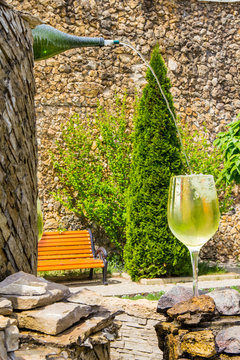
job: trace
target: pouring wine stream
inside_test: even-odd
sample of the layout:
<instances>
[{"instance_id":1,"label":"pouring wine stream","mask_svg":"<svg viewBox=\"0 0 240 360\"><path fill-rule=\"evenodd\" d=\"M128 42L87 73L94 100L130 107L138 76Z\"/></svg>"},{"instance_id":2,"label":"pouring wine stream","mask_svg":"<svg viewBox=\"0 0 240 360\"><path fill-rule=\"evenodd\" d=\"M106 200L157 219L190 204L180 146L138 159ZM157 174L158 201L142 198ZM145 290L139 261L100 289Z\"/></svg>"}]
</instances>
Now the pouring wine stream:
<instances>
[{"instance_id":1,"label":"pouring wine stream","mask_svg":"<svg viewBox=\"0 0 240 360\"><path fill-rule=\"evenodd\" d=\"M169 103L164 93L157 77L153 69L140 52L130 44L119 41L119 45L120 45L131 48L132 50L136 52L148 68L149 68L153 75L156 81L162 96L163 96L164 100L166 104L170 114L174 122L178 135L182 150L188 168L190 172L190 174L192 174L192 170L187 156L183 145L181 134L178 127L176 118L173 112L170 107Z\"/></svg>"}]
</instances>

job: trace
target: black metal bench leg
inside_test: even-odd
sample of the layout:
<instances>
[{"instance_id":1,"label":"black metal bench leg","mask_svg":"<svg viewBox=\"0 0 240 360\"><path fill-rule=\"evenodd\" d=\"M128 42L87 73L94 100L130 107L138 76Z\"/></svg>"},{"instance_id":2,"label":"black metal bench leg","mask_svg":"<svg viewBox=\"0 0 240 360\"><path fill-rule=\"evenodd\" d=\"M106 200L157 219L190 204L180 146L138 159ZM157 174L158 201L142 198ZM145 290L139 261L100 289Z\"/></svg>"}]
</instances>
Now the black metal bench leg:
<instances>
[{"instance_id":1,"label":"black metal bench leg","mask_svg":"<svg viewBox=\"0 0 240 360\"><path fill-rule=\"evenodd\" d=\"M93 268L90 269L89 280L91 280L93 279Z\"/></svg>"},{"instance_id":2,"label":"black metal bench leg","mask_svg":"<svg viewBox=\"0 0 240 360\"><path fill-rule=\"evenodd\" d=\"M103 275L103 283L104 285L108 285L107 278L107 264L108 264L107 260L104 260Z\"/></svg>"}]
</instances>

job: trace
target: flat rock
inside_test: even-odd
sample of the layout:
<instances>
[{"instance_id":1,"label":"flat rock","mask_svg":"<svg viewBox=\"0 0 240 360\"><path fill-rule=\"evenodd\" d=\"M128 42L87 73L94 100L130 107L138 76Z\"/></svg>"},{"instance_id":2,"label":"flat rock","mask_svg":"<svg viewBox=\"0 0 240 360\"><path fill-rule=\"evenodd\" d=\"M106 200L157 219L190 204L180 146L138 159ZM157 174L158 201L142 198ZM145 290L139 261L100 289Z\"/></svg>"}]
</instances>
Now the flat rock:
<instances>
[{"instance_id":1,"label":"flat rock","mask_svg":"<svg viewBox=\"0 0 240 360\"><path fill-rule=\"evenodd\" d=\"M154 319L161 321L165 320L164 316L156 312L156 301L150 301L145 299L141 299L134 301L126 299L122 299L117 297L104 297L94 292L87 289L83 289L78 292L74 294L67 298L67 301L83 304L92 305L90 306L96 305L104 311L109 311L116 314L124 313L138 317L146 317L149 319Z\"/></svg>"},{"instance_id":2,"label":"flat rock","mask_svg":"<svg viewBox=\"0 0 240 360\"><path fill-rule=\"evenodd\" d=\"M47 360L45 359L52 360L70 360L70 358L66 355L66 351L63 352L63 350L55 347L54 349L51 345L47 346L47 347L43 345L39 346L35 344L32 348L27 344L21 344L21 348L15 352L16 359L14 360ZM65 356L62 356L62 351Z\"/></svg>"},{"instance_id":3,"label":"flat rock","mask_svg":"<svg viewBox=\"0 0 240 360\"><path fill-rule=\"evenodd\" d=\"M45 293L41 295L23 296L25 295L4 295L4 297L11 301L13 308L19 310L24 310L33 309L39 307L45 306L64 299L69 296L70 292L69 288L61 284L54 283L41 278L36 279L45 284Z\"/></svg>"},{"instance_id":4,"label":"flat rock","mask_svg":"<svg viewBox=\"0 0 240 360\"><path fill-rule=\"evenodd\" d=\"M94 306L98 306L102 305L103 301L103 296L97 294L96 292L83 288L83 289L74 294L73 294L67 298L67 301L80 304L84 304Z\"/></svg>"},{"instance_id":5,"label":"flat rock","mask_svg":"<svg viewBox=\"0 0 240 360\"><path fill-rule=\"evenodd\" d=\"M193 296L193 292L191 289L176 285L170 291L166 292L159 300L157 306L157 312L161 313L165 313L169 308L171 308L178 303L191 299Z\"/></svg>"},{"instance_id":6,"label":"flat rock","mask_svg":"<svg viewBox=\"0 0 240 360\"><path fill-rule=\"evenodd\" d=\"M92 311L90 306L63 302L57 302L59 303L52 304L36 310L26 311L21 312L16 314L18 322L19 328L25 328L42 332L48 334L54 335L58 334L62 332L66 329L70 327L81 319L87 317Z\"/></svg>"},{"instance_id":7,"label":"flat rock","mask_svg":"<svg viewBox=\"0 0 240 360\"><path fill-rule=\"evenodd\" d=\"M201 295L197 297L192 297L191 299L182 302L175 305L171 308L167 310L167 313L170 317L175 319L181 323L187 325L196 325L203 321L211 319L215 314L215 305L214 300L210 297L205 295Z\"/></svg>"},{"instance_id":8,"label":"flat rock","mask_svg":"<svg viewBox=\"0 0 240 360\"><path fill-rule=\"evenodd\" d=\"M239 354L240 352L240 326L234 326L220 331L217 335L215 339L216 345L219 353L224 352L224 353L235 354Z\"/></svg>"},{"instance_id":9,"label":"flat rock","mask_svg":"<svg viewBox=\"0 0 240 360\"><path fill-rule=\"evenodd\" d=\"M206 295L210 296L214 301L216 306L217 311L222 315L239 315L240 313L240 295L238 291L233 289L225 289L221 290L216 290L211 292Z\"/></svg>"},{"instance_id":10,"label":"flat rock","mask_svg":"<svg viewBox=\"0 0 240 360\"><path fill-rule=\"evenodd\" d=\"M0 298L0 315L11 315L13 313L13 309L11 301L5 298Z\"/></svg>"},{"instance_id":11,"label":"flat rock","mask_svg":"<svg viewBox=\"0 0 240 360\"><path fill-rule=\"evenodd\" d=\"M9 295L21 295L25 296L42 295L46 293L47 283L40 278L38 278L33 275L25 273L21 271L19 272L9 276L4 280L0 283L0 294Z\"/></svg>"},{"instance_id":12,"label":"flat rock","mask_svg":"<svg viewBox=\"0 0 240 360\"><path fill-rule=\"evenodd\" d=\"M23 342L30 340L35 342L39 344L43 344L47 347L49 346L64 347L70 347L75 344L82 345L89 336L109 327L112 326L116 314L108 311L104 311L96 314L79 323L72 326L71 328L67 329L61 333L54 336L30 331L22 330L20 335Z\"/></svg>"}]
</instances>

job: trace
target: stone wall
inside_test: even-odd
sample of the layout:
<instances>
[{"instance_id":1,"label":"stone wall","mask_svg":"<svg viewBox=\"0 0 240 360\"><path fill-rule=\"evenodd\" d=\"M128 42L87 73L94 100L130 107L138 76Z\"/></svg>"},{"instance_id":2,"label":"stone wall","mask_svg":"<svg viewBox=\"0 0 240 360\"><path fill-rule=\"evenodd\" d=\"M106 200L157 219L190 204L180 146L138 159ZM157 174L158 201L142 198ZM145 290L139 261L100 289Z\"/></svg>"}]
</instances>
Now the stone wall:
<instances>
[{"instance_id":1,"label":"stone wall","mask_svg":"<svg viewBox=\"0 0 240 360\"><path fill-rule=\"evenodd\" d=\"M117 338L119 326L114 321L115 316L121 312L119 311L110 312L107 308L103 308L97 305L93 296L91 296L91 305L84 304L84 295L80 294L76 295L71 294L69 288L63 285L54 283L23 272L18 272L8 277L0 283L0 360L26 360L30 359L37 360L91 360L95 359L110 360L110 342Z\"/></svg>"},{"instance_id":2,"label":"stone wall","mask_svg":"<svg viewBox=\"0 0 240 360\"><path fill-rule=\"evenodd\" d=\"M146 312L147 307L146 303L141 304L141 301L138 305L139 309L141 306L141 313L137 315L134 312L134 304L132 300L129 300L128 310L133 310L129 313L122 314L116 317L116 319L121 325L119 332L119 337L115 341L111 343L110 351L112 360L162 360L162 352L158 346L158 341L154 327L158 322L156 314L155 314L150 317ZM154 309L156 312L156 302L153 302ZM147 301L145 302L151 303L151 301Z\"/></svg>"},{"instance_id":3,"label":"stone wall","mask_svg":"<svg viewBox=\"0 0 240 360\"><path fill-rule=\"evenodd\" d=\"M63 31L82 36L102 36L106 38L116 38L132 44L149 60L151 50L155 44L159 44L161 52L168 67L176 109L179 116L191 129L201 131L205 123L209 133L209 141L213 140L217 132L224 130L227 123L235 119L240 110L239 88L240 46L239 15L240 3L200 2L196 0L161 0L157 1L143 0L107 0L103 1L85 0L7 0L19 9L31 12L47 23ZM90 49L73 50L48 60L34 64L37 90L36 105L38 128L39 156L39 169L38 173L40 196L44 206L45 230L52 230L58 228L59 224L73 229L79 226L78 221L57 203L53 199L51 192L59 186L50 164L49 149L54 149L54 141L60 137L60 127L74 112L78 112L83 120L95 110L98 100L102 103L112 105L114 91L121 95L127 89L129 105L136 87L140 92L144 85L146 68L139 57L131 50L123 47ZM237 206L233 213L222 219L220 230L209 245L203 249L202 257L208 258L222 262L236 261L239 254L239 225L240 212Z\"/></svg>"},{"instance_id":4,"label":"stone wall","mask_svg":"<svg viewBox=\"0 0 240 360\"><path fill-rule=\"evenodd\" d=\"M203 359L216 360L239 359L240 350L239 321L239 302L240 296L238 291L233 289L221 289L196 297L192 297L192 293L187 295L187 288L175 287L161 297L158 303L158 312L162 313L166 315L166 320L157 324L155 328L158 335L159 346L163 351L163 360L185 360L190 359L194 360Z\"/></svg>"},{"instance_id":5,"label":"stone wall","mask_svg":"<svg viewBox=\"0 0 240 360\"><path fill-rule=\"evenodd\" d=\"M21 14L13 10L1 0L0 5L0 121L0 280L5 278L6 276L19 270L35 273L37 268L37 215L35 210L37 202L37 142L35 109L34 105L35 87L33 72L33 59L31 50L32 40L31 29Z\"/></svg>"}]
</instances>

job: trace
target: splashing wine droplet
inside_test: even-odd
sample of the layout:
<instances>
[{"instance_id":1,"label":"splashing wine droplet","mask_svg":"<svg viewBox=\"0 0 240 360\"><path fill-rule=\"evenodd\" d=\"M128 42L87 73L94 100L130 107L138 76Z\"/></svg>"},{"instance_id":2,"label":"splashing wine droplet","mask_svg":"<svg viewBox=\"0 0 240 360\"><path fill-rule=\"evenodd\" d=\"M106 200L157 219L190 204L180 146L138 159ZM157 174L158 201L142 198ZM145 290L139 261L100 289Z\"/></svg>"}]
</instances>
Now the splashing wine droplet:
<instances>
[{"instance_id":1,"label":"splashing wine droplet","mask_svg":"<svg viewBox=\"0 0 240 360\"><path fill-rule=\"evenodd\" d=\"M119 44L120 45L131 48L132 50L136 52L148 68L149 68L153 75L156 81L159 88L161 94L167 106L169 112L174 122L178 135L182 150L184 156L186 161L186 163L190 172L190 174L192 174L192 170L187 156L183 145L181 134L178 127L176 118L173 112L170 107L169 103L164 93L157 77L153 69L140 52L131 45L127 43L124 43L120 41Z\"/></svg>"}]
</instances>

